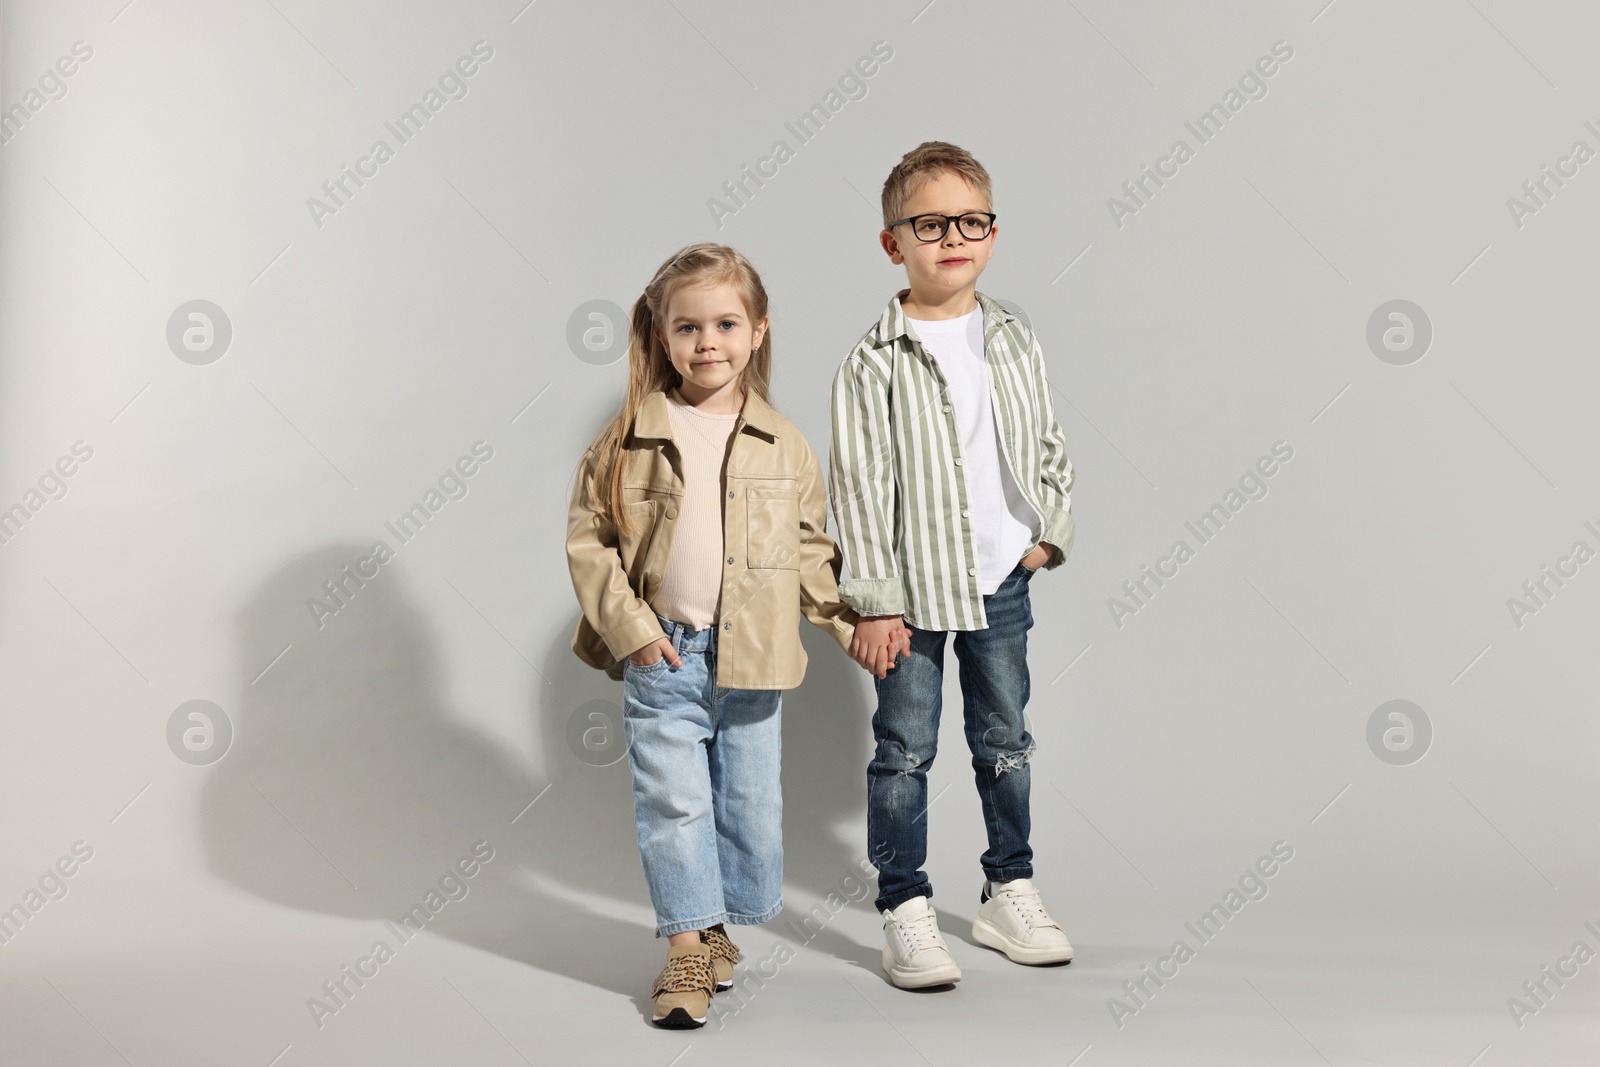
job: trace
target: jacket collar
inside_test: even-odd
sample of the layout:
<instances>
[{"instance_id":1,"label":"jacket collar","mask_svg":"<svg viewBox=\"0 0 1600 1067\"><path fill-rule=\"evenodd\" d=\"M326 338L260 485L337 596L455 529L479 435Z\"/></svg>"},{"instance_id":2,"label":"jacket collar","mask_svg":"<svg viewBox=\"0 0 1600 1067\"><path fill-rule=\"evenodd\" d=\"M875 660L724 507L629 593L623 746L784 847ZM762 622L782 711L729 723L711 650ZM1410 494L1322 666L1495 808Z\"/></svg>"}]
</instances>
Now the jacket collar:
<instances>
[{"instance_id":1,"label":"jacket collar","mask_svg":"<svg viewBox=\"0 0 1600 1067\"><path fill-rule=\"evenodd\" d=\"M920 342L909 324L900 300L909 295L909 288L898 291L891 299L873 332L874 340L879 346L889 346L895 339L903 336ZM975 296L983 313L985 343L1004 323L1019 321L997 301L981 292L975 291Z\"/></svg>"},{"instance_id":2,"label":"jacket collar","mask_svg":"<svg viewBox=\"0 0 1600 1067\"><path fill-rule=\"evenodd\" d=\"M656 390L646 396L637 415L633 431L634 436L673 440L668 409L669 401L664 391ZM741 415L735 427L736 431L750 428L770 438L778 438L778 415L771 406L752 390L746 389Z\"/></svg>"}]
</instances>

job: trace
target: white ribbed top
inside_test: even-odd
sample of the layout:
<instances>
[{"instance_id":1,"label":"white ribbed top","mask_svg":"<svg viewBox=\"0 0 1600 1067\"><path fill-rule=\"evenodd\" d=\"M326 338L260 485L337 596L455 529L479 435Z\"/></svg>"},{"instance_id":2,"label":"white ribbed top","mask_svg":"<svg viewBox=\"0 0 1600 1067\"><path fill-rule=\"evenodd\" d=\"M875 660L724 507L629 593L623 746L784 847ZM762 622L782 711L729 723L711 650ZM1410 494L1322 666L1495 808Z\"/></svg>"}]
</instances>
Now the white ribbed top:
<instances>
[{"instance_id":1,"label":"white ribbed top","mask_svg":"<svg viewBox=\"0 0 1600 1067\"><path fill-rule=\"evenodd\" d=\"M670 426L684 463L684 496L673 524L677 527L660 587L650 604L659 614L698 629L712 625L717 620L723 572L725 463L732 431L739 415L702 412L687 403L675 389L667 392Z\"/></svg>"}]
</instances>

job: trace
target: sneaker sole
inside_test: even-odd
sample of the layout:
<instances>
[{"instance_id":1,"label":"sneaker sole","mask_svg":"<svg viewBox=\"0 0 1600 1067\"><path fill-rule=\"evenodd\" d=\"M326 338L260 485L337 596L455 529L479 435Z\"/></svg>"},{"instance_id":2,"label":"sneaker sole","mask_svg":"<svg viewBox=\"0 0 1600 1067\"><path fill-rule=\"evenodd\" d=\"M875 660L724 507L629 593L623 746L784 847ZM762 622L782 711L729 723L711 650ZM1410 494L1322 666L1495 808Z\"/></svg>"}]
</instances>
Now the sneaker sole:
<instances>
[{"instance_id":1,"label":"sneaker sole","mask_svg":"<svg viewBox=\"0 0 1600 1067\"><path fill-rule=\"evenodd\" d=\"M666 1029L690 1029L702 1027L706 1017L694 1018L684 1008L678 1007L671 1010L666 1016L653 1018L653 1023L658 1027Z\"/></svg>"},{"instance_id":2,"label":"sneaker sole","mask_svg":"<svg viewBox=\"0 0 1600 1067\"><path fill-rule=\"evenodd\" d=\"M1039 965L1057 963L1070 963L1074 957L1071 947L1064 949L1046 949L1034 948L1018 943L993 924L980 917L973 922L972 935L979 943L1001 952L1014 962L1029 965Z\"/></svg>"},{"instance_id":3,"label":"sneaker sole","mask_svg":"<svg viewBox=\"0 0 1600 1067\"><path fill-rule=\"evenodd\" d=\"M933 986L954 984L960 981L961 975L959 968L953 963L947 968L921 969L912 970L898 967L892 963L892 959L886 949L883 961L884 970L894 985L902 989L915 989Z\"/></svg>"}]
</instances>

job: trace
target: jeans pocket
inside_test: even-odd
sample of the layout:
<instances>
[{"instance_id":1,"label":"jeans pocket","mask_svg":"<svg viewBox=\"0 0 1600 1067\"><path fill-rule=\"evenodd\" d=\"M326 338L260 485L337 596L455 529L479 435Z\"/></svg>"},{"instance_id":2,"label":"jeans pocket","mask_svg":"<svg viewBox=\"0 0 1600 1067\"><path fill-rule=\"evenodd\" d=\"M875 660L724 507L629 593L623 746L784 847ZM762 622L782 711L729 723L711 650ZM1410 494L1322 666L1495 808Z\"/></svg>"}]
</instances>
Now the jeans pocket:
<instances>
[{"instance_id":1,"label":"jeans pocket","mask_svg":"<svg viewBox=\"0 0 1600 1067\"><path fill-rule=\"evenodd\" d=\"M649 677L661 672L670 662L664 654L655 662L641 666L636 664L630 659L625 660L625 674L630 672L637 676Z\"/></svg>"}]
</instances>

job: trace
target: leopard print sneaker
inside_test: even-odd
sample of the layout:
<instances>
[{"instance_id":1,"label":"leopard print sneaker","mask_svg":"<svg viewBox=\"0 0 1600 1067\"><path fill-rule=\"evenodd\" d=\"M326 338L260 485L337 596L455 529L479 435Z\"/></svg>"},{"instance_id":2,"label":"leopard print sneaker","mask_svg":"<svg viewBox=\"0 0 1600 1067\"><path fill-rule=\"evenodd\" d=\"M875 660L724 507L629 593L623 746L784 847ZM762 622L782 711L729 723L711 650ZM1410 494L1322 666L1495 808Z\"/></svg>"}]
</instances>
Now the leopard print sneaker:
<instances>
[{"instance_id":1,"label":"leopard print sneaker","mask_svg":"<svg viewBox=\"0 0 1600 1067\"><path fill-rule=\"evenodd\" d=\"M729 939L721 922L711 927L700 931L701 940L709 947L712 961L716 990L723 991L730 989L733 984L733 964L737 962L741 955L740 949Z\"/></svg>"},{"instance_id":2,"label":"leopard print sneaker","mask_svg":"<svg viewBox=\"0 0 1600 1067\"><path fill-rule=\"evenodd\" d=\"M710 1000L715 988L710 947L703 942L682 944L670 948L666 965L655 980L651 990L654 1006L653 1023L659 1027L673 1029L698 1028L704 1024Z\"/></svg>"}]
</instances>

